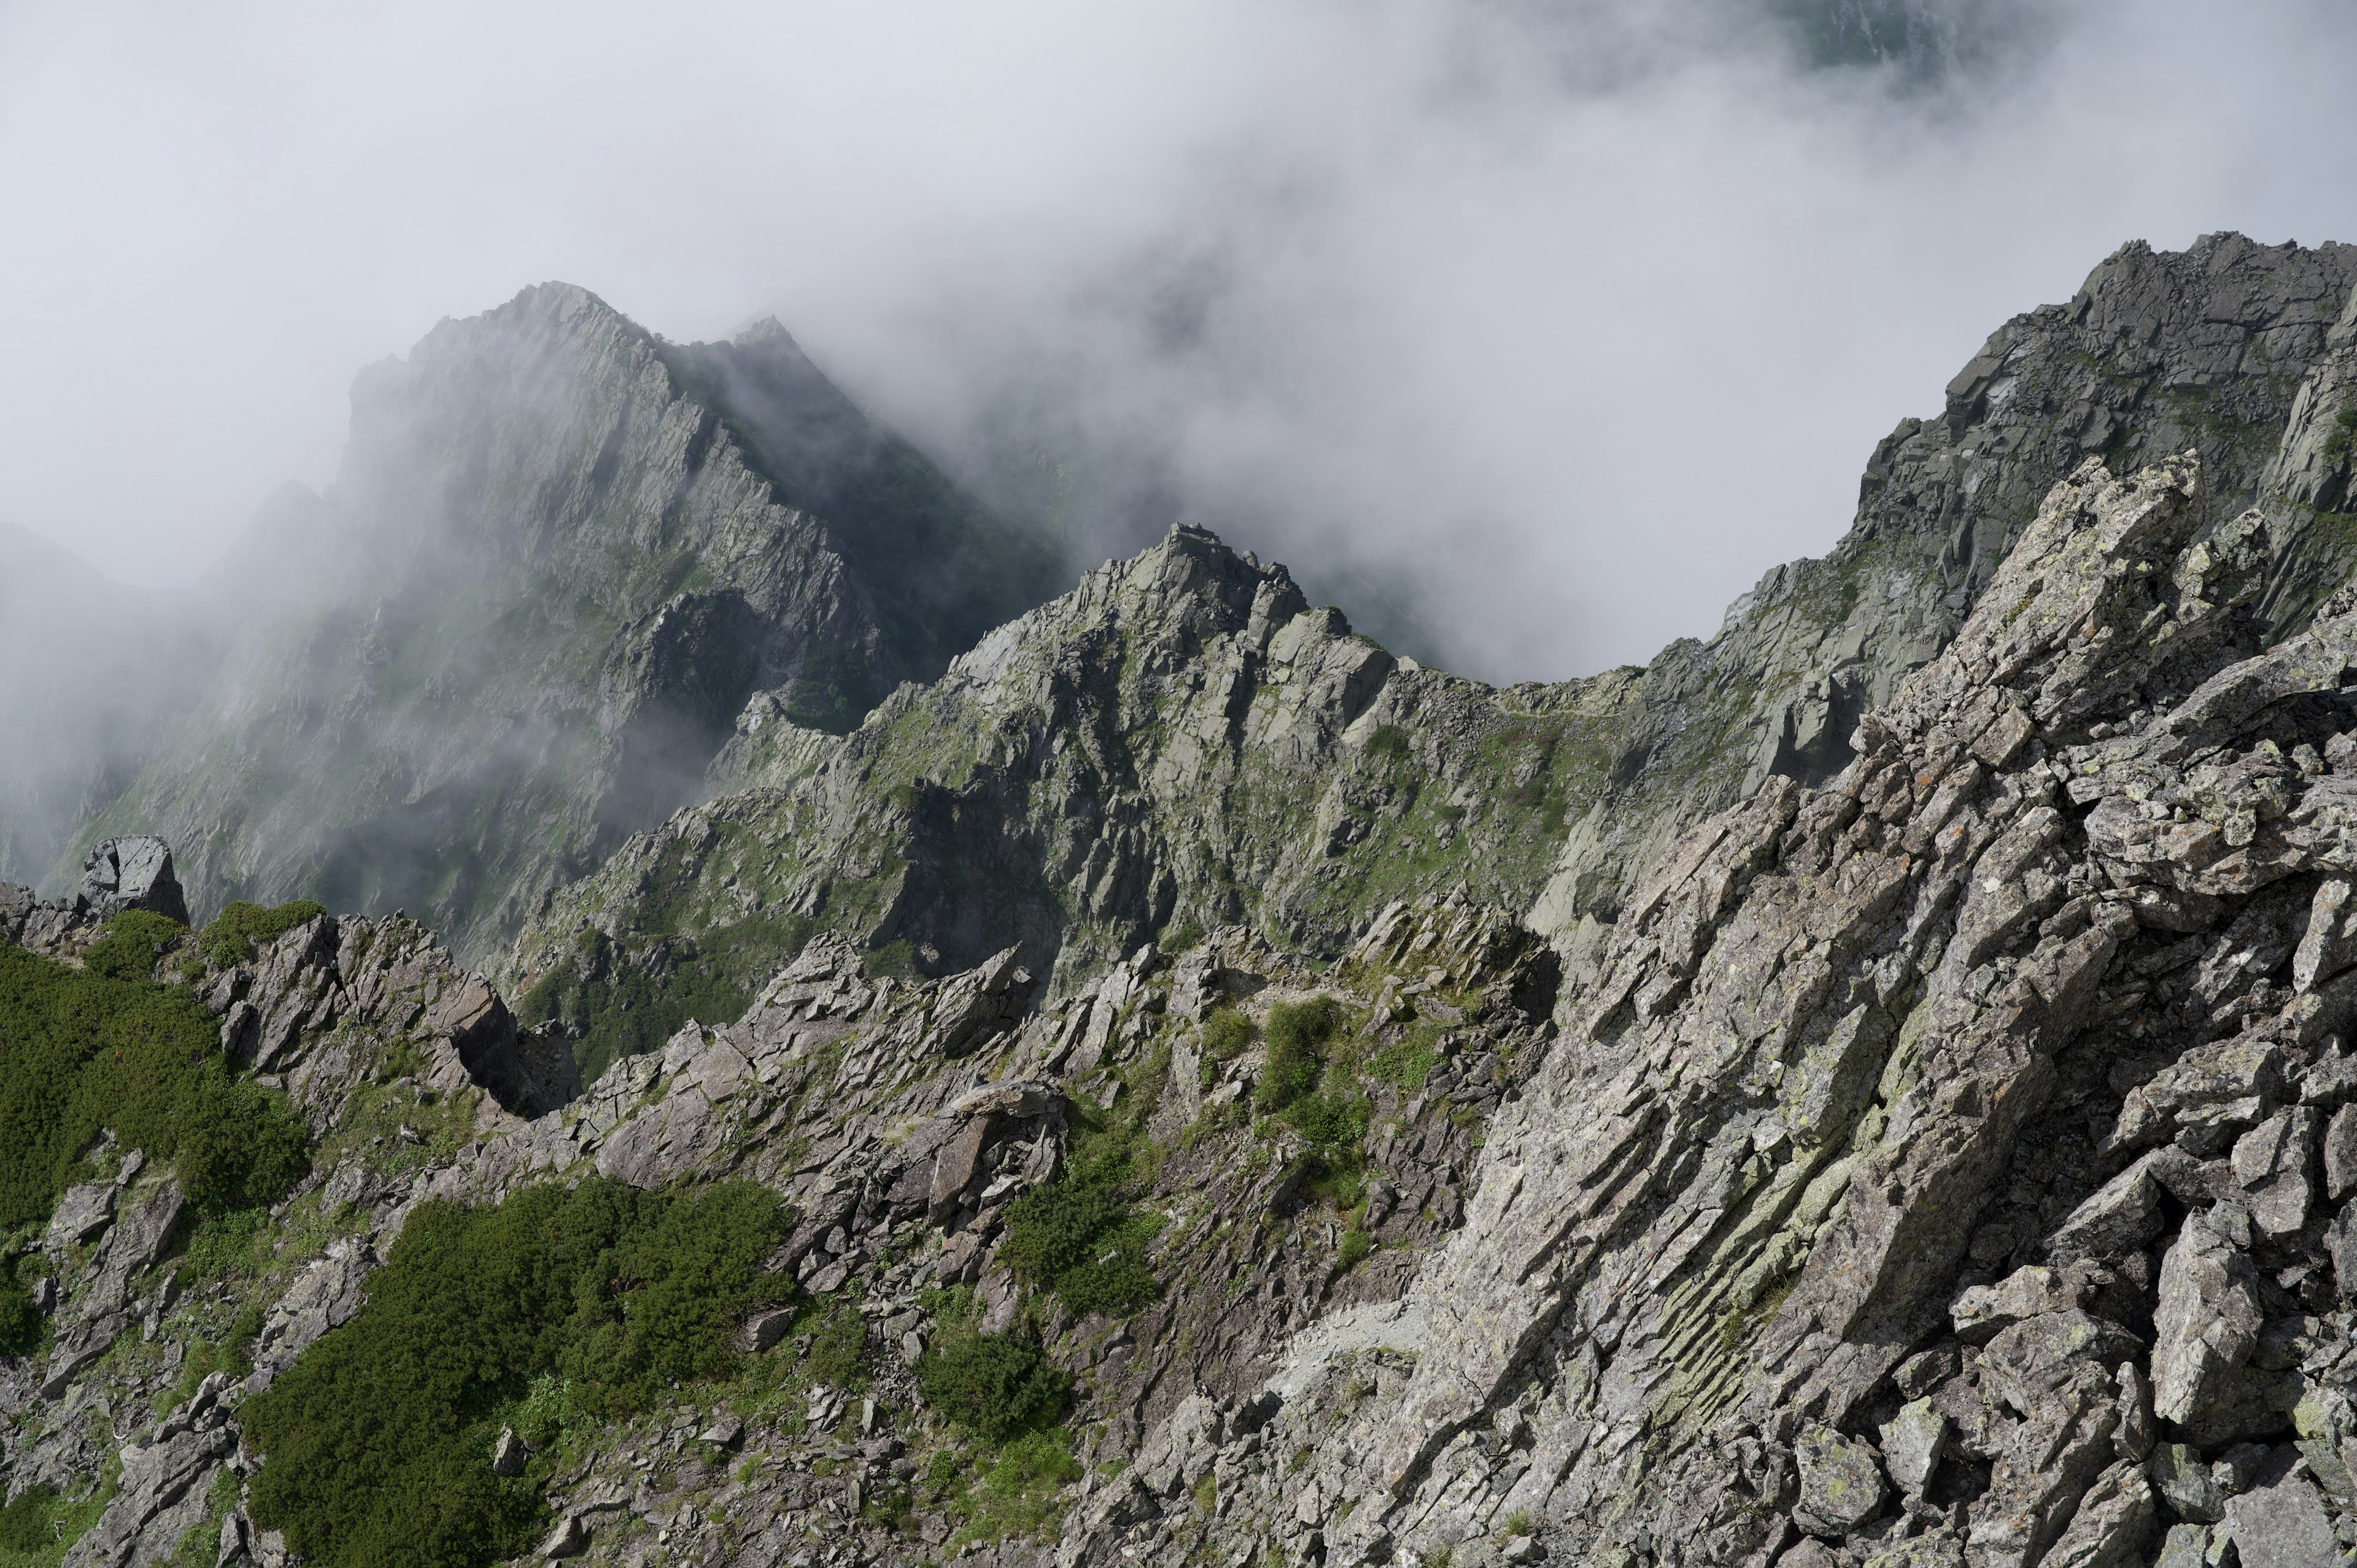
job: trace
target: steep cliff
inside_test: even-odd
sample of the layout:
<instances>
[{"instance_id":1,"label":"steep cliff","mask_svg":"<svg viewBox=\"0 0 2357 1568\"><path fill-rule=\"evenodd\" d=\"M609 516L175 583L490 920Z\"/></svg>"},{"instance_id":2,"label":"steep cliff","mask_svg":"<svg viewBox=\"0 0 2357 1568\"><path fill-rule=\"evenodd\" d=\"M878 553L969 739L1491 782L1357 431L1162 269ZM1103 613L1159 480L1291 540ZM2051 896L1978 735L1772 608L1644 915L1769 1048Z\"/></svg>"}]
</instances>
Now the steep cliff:
<instances>
[{"instance_id":1,"label":"steep cliff","mask_svg":"<svg viewBox=\"0 0 2357 1568\"><path fill-rule=\"evenodd\" d=\"M85 842L133 824L172 838L198 907L305 894L349 908L427 911L466 951L502 942L553 886L587 871L627 832L657 822L696 791L704 765L754 692L813 725L845 728L899 682L937 675L950 654L1050 590L1055 564L958 493L921 456L868 422L771 322L726 345L663 344L579 288L550 284L480 317L441 324L406 360L376 366L355 384L351 435L339 479L324 498L293 498L247 547L235 594L242 618L223 664L132 786L83 828ZM907 553L939 564L930 575L888 566Z\"/></svg>"}]
</instances>

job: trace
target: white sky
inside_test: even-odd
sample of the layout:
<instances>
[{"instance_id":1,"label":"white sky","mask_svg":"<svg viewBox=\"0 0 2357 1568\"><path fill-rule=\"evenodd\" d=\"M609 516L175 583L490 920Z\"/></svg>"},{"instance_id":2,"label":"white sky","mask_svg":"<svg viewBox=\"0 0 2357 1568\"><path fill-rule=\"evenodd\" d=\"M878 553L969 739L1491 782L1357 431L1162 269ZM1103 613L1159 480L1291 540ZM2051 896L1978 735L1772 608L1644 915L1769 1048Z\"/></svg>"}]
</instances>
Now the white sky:
<instances>
[{"instance_id":1,"label":"white sky","mask_svg":"<svg viewBox=\"0 0 2357 1568\"><path fill-rule=\"evenodd\" d=\"M577 281L670 338L716 337L771 310L870 408L949 455L1014 394L1112 464L1150 466L1186 516L1316 575L1341 563L1406 579L1476 672L1500 680L1577 674L1716 628L1722 607L1778 560L1824 551L1846 528L1870 446L1902 415L1935 412L1943 382L2007 315L2067 295L2123 240L2179 248L2204 231L2237 227L2264 241L2357 239L2357 97L2346 85L2357 12L2319 0L2082 0L2060 36L2014 70L1912 96L1868 74L1799 70L1765 35L1715 21L1719 0L1534 6L1421 0L995 0L683 6L0 4L0 512L126 580L166 585L210 559L280 481L332 477L354 370L542 278Z\"/></svg>"}]
</instances>

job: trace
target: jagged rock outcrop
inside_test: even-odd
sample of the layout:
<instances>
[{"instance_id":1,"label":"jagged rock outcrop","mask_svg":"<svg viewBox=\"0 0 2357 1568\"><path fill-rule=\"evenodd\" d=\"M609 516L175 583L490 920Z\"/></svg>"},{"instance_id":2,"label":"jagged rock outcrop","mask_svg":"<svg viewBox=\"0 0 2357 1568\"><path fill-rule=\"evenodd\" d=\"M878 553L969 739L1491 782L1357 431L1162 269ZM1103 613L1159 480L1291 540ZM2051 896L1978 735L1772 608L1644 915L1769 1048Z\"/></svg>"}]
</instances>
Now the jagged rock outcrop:
<instances>
[{"instance_id":1,"label":"jagged rock outcrop","mask_svg":"<svg viewBox=\"0 0 2357 1568\"><path fill-rule=\"evenodd\" d=\"M863 947L907 941L934 966L966 967L1011 942L1039 972L1085 973L1158 934L1247 921L1271 937L1336 953L1386 900L1422 892L1441 871L1485 901L1519 906L1540 886L1566 797L1591 782L1615 686L1492 689L1397 659L1351 632L1339 611L1308 607L1289 575L1183 526L1132 561L1090 573L1075 591L993 633L931 688L901 690L847 737L818 736L757 703L717 764L737 790L633 840L595 877L567 891L523 939L506 972L520 991L544 983L561 997L624 968L677 963L676 934L771 955L814 928L832 928Z\"/></svg>"},{"instance_id":2,"label":"jagged rock outcrop","mask_svg":"<svg viewBox=\"0 0 2357 1568\"><path fill-rule=\"evenodd\" d=\"M899 682L935 676L952 653L1052 590L1053 562L963 496L917 452L866 419L771 322L726 345L667 345L578 287L546 284L483 317L437 326L404 360L382 363L359 378L342 470L325 497L283 496L266 521L268 562L235 588L242 620L225 660L179 723L156 736L136 781L84 817L83 843L135 825L173 840L196 907L309 896L343 909L416 909L464 954L502 944L552 886L585 873L626 832L656 822L695 792L705 763L756 691L812 725L845 728Z\"/></svg>"},{"instance_id":3,"label":"jagged rock outcrop","mask_svg":"<svg viewBox=\"0 0 2357 1568\"><path fill-rule=\"evenodd\" d=\"M1375 1394L1328 1433L1310 1428L1304 1478L1223 1517L1214 1540L1321 1541L1329 1561L1496 1552L1531 1532L1554 1554L1591 1562L1803 1563L1830 1540L1836 1562L2009 1563L2151 1561L2166 1522L2232 1538L2206 1479L2244 1498L2252 1543L2357 1506L2347 1466L2352 1321L2316 1174L2320 1130L2357 1090L2341 1036L2357 1016L2357 976L2292 962L2337 931L2346 835L2340 774L2356 732L2357 615L2343 594L2307 630L2254 655L2266 560L2256 513L2201 538L2197 463L2189 456L2114 481L2094 463L2055 490L1952 646L1857 726L1858 757L1821 792L1780 781L1690 834L1631 903L1576 1023L1493 1127L1465 1224L1409 1286ZM2224 1464L2254 1444L2283 1496ZM1066 1547L1068 1561L1112 1560L1116 1533Z\"/></svg>"},{"instance_id":4,"label":"jagged rock outcrop","mask_svg":"<svg viewBox=\"0 0 2357 1568\"><path fill-rule=\"evenodd\" d=\"M145 910L186 925L188 917L184 896L174 871L171 847L163 840L150 835L105 840L86 855L81 883L72 897L50 901L39 901L31 886L0 881L0 940L43 950L77 947L94 938L104 922L126 909Z\"/></svg>"},{"instance_id":5,"label":"jagged rock outcrop","mask_svg":"<svg viewBox=\"0 0 2357 1568\"><path fill-rule=\"evenodd\" d=\"M1417 667L1354 638L1339 612L1307 607L1286 576L1189 529L986 639L934 687L899 693L842 740L809 733L757 698L711 769L715 798L625 845L599 874L559 896L501 972L522 989L553 976L550 1010L580 1023L626 975L683 989L721 973L746 986L819 926L868 945L904 940L952 967L975 961L1010 931L1035 967L1085 972L1162 929L1245 918L1273 940L1333 956L1375 903L1465 882L1483 898L1520 908L1587 978L1634 884L1687 826L1781 777L1818 783L1846 766L1856 719L1946 645L2050 486L2094 453L2115 464L2191 448L2209 477L2197 506L2209 524L2246 509L2331 401L2302 381L2339 374L2337 328L2357 281L2357 248L2263 247L2223 234L2174 255L2131 244L2097 269L2074 300L2009 322L1953 381L1943 418L1904 422L1869 463L1856 526L1827 559L1777 568L1708 643L1677 642L1646 669L1495 690ZM2329 532L2287 530L2269 517L2265 612L2277 631L2296 627L2337 570ZM998 927L972 929L985 900Z\"/></svg>"}]
</instances>

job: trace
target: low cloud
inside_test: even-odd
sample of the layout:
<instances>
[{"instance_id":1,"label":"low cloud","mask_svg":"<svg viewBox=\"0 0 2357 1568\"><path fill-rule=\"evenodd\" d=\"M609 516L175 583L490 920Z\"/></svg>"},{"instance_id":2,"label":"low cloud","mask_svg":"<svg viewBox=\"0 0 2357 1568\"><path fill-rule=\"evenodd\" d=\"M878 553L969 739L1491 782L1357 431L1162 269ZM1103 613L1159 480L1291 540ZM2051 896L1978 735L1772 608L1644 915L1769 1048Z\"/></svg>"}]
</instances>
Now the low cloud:
<instances>
[{"instance_id":1,"label":"low cloud","mask_svg":"<svg viewBox=\"0 0 2357 1568\"><path fill-rule=\"evenodd\" d=\"M2274 241L2357 238L2356 126L2336 76L2357 21L2309 0L2018 7L1906 0L1541 5L1196 0L1170 6L888 0L874 5L397 7L91 7L0 14L0 304L15 372L0 389L0 512L119 575L162 585L191 578L282 479L331 477L353 370L544 277L578 281L669 337L714 337L774 311L839 380L1010 507L1047 519L1090 555L1120 553L1179 517L1286 560L1385 635L1493 680L1577 674L1716 628L1721 607L1776 561L1826 549L1846 526L1865 456L1899 416L1934 410L1944 381L2006 316L2069 295L2094 262L2130 237L2173 248L2221 227Z\"/></svg>"}]
</instances>

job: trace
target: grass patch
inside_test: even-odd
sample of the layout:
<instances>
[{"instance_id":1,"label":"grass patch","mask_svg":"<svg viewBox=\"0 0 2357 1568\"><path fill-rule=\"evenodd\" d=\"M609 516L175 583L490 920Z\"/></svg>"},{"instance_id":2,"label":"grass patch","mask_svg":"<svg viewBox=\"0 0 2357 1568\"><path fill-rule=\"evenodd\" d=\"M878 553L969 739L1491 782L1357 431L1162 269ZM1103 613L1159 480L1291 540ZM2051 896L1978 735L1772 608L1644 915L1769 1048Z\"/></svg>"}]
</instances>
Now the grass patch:
<instances>
[{"instance_id":1,"label":"grass patch","mask_svg":"<svg viewBox=\"0 0 2357 1568\"><path fill-rule=\"evenodd\" d=\"M484 1209L428 1202L413 1213L352 1323L321 1340L240 1415L250 1442L266 1456L252 1493L257 1524L283 1530L296 1552L328 1568L399 1562L471 1568L527 1552L546 1521L539 1471L511 1478L491 1474L489 1449L499 1426L546 1395L552 1377L564 1391L560 1420L610 1424L654 1405L671 1381L729 1377L738 1365L729 1334L745 1311L790 1294L791 1280L759 1271L786 1230L776 1195L748 1182L647 1193L603 1177L573 1187L533 1187Z\"/></svg>"},{"instance_id":2,"label":"grass patch","mask_svg":"<svg viewBox=\"0 0 2357 1568\"><path fill-rule=\"evenodd\" d=\"M256 1240L270 1225L268 1209L260 1206L247 1206L202 1216L182 1251L177 1280L182 1290L204 1281L251 1271Z\"/></svg>"},{"instance_id":3,"label":"grass patch","mask_svg":"<svg viewBox=\"0 0 2357 1568\"><path fill-rule=\"evenodd\" d=\"M1412 742L1406 731L1396 725L1384 724L1378 726L1366 743L1365 749L1369 754L1392 762L1404 762L1411 755Z\"/></svg>"},{"instance_id":4,"label":"grass patch","mask_svg":"<svg viewBox=\"0 0 2357 1568\"><path fill-rule=\"evenodd\" d=\"M528 1028L561 1022L574 1036L574 1053L585 1083L592 1083L615 1060L660 1049L691 1018L708 1025L732 1024L750 1005L757 977L765 978L801 951L816 927L803 917L748 921L703 933L695 939L675 938L668 944L665 972L657 975L628 961L602 933L593 933L515 1002L516 1016Z\"/></svg>"},{"instance_id":5,"label":"grass patch","mask_svg":"<svg viewBox=\"0 0 2357 1568\"><path fill-rule=\"evenodd\" d=\"M200 1338L190 1344L182 1363L174 1395L174 1405L187 1402L206 1377L217 1371L228 1372L233 1379L242 1379L253 1371L249 1350L263 1328L263 1312L258 1305L249 1304L238 1312L218 1341Z\"/></svg>"},{"instance_id":6,"label":"grass patch","mask_svg":"<svg viewBox=\"0 0 2357 1568\"><path fill-rule=\"evenodd\" d=\"M1421 1090L1440 1060L1439 1042L1442 1031L1437 1024L1421 1023L1399 1040L1377 1049L1365 1062L1366 1074L1409 1094Z\"/></svg>"},{"instance_id":7,"label":"grass patch","mask_svg":"<svg viewBox=\"0 0 2357 1568\"><path fill-rule=\"evenodd\" d=\"M104 1487L80 1500L64 1499L50 1487L36 1484L0 1509L0 1568L54 1568L76 1541L96 1522L109 1499Z\"/></svg>"},{"instance_id":8,"label":"grass patch","mask_svg":"<svg viewBox=\"0 0 2357 1568\"><path fill-rule=\"evenodd\" d=\"M326 913L323 905L308 900L296 900L267 908L242 900L230 903L214 920L206 925L197 938L197 947L215 967L224 969L254 960L260 946Z\"/></svg>"}]
</instances>

